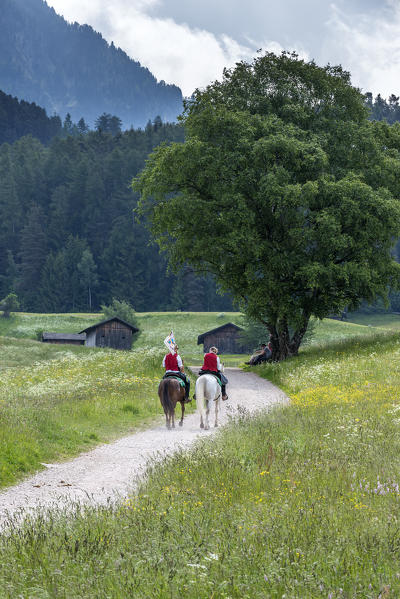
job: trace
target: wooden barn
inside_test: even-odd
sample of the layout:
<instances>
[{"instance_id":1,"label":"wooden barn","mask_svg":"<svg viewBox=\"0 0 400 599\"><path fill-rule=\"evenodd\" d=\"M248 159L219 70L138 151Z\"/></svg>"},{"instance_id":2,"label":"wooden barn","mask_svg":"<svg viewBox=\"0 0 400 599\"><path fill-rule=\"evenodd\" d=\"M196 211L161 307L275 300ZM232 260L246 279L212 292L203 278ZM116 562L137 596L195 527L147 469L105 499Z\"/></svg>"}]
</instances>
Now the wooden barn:
<instances>
[{"instance_id":1,"label":"wooden barn","mask_svg":"<svg viewBox=\"0 0 400 599\"><path fill-rule=\"evenodd\" d=\"M79 334L57 333L52 333L44 332L42 335L42 341L45 343L60 344L81 345L85 345L86 335L84 334Z\"/></svg>"},{"instance_id":2,"label":"wooden barn","mask_svg":"<svg viewBox=\"0 0 400 599\"><path fill-rule=\"evenodd\" d=\"M132 346L133 334L139 331L139 329L117 317L113 317L113 318L100 322L89 327L82 331L81 334L86 334L86 341L85 345L91 347L105 347L123 350L130 350Z\"/></svg>"},{"instance_id":3,"label":"wooden barn","mask_svg":"<svg viewBox=\"0 0 400 599\"><path fill-rule=\"evenodd\" d=\"M239 337L239 333L244 329L232 323L228 323L219 327L199 335L197 344L203 344L203 349L205 353L209 351L210 347L214 346L218 348L220 354L225 353L229 353L233 354L240 353L247 353L253 350L246 345Z\"/></svg>"}]
</instances>

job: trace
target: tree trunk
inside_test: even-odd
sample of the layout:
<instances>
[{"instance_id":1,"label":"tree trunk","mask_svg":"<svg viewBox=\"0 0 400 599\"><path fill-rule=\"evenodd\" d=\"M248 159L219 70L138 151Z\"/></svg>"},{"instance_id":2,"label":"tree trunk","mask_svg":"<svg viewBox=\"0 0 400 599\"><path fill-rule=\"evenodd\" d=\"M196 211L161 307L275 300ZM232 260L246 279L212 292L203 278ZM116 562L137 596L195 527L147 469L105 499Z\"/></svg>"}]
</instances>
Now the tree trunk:
<instances>
[{"instance_id":1,"label":"tree trunk","mask_svg":"<svg viewBox=\"0 0 400 599\"><path fill-rule=\"evenodd\" d=\"M282 361L290 357L298 355L298 351L307 329L310 317L309 315L304 315L300 326L293 332L291 337L287 322L285 319L281 319L278 323L274 324L268 323L267 327L270 333L270 341L272 348L272 361L277 362Z\"/></svg>"}]
</instances>

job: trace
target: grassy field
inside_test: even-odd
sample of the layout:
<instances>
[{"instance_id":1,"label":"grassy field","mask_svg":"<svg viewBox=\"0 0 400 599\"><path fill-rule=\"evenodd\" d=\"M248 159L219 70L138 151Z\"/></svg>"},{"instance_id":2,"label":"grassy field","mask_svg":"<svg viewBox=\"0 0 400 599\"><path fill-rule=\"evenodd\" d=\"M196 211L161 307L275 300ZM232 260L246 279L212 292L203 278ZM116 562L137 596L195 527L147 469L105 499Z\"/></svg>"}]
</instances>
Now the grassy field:
<instances>
[{"instance_id":1,"label":"grassy field","mask_svg":"<svg viewBox=\"0 0 400 599\"><path fill-rule=\"evenodd\" d=\"M0 335L17 338L23 338L36 339L43 331L52 332L78 333L92 324L103 319L103 314L45 314L23 313L17 313L8 318L0 318Z\"/></svg>"},{"instance_id":2,"label":"grassy field","mask_svg":"<svg viewBox=\"0 0 400 599\"><path fill-rule=\"evenodd\" d=\"M200 334L229 322L241 325L241 313L216 313L165 312L161 313L137 313L140 333L133 349L159 349L163 351L163 340L173 329L180 347L181 354L191 360L200 360L202 355L202 345L197 345L197 339ZM103 319L103 314L35 314L19 313L8 319L0 318L0 336L4 336L22 339L37 339L37 335L44 331L51 332L77 333L88 326ZM331 320L315 321L311 344L323 344L333 340L346 339L350 337L367 336L374 333L375 328L400 328L400 317L389 315L377 315L372 323L368 321L356 323Z\"/></svg>"},{"instance_id":3,"label":"grassy field","mask_svg":"<svg viewBox=\"0 0 400 599\"><path fill-rule=\"evenodd\" d=\"M92 322L102 319L101 314L49 315L19 314L8 320L0 318L1 331L15 337L0 337L0 487L13 483L27 474L41 468L41 463L59 460L72 456L96 444L130 432L155 419L163 420L157 396L157 386L162 373L163 339L172 328L175 332L186 364L200 365L202 358L202 346L197 345L197 335L229 321L240 323L239 313L145 313L138 315L141 333L132 352L122 352L64 345L43 344L32 339L38 330L77 332ZM316 323L312 345L319 348L333 339L341 340L351 337L370 336L374 332L370 327L327 320ZM248 356L234 355L222 357L227 366L242 365Z\"/></svg>"},{"instance_id":4,"label":"grassy field","mask_svg":"<svg viewBox=\"0 0 400 599\"><path fill-rule=\"evenodd\" d=\"M327 343L321 353L321 341L305 349L299 357L280 364L260 366L255 372L276 382L291 396L291 405L249 421L243 413L211 442L203 441L193 451L180 453L153 468L138 494L115 508L88 509L83 513L79 508L74 515L53 514L0 538L0 586L5 597L164 598L249 598L385 598L400 596L400 503L400 341L397 334L368 332L367 336Z\"/></svg>"},{"instance_id":5,"label":"grassy field","mask_svg":"<svg viewBox=\"0 0 400 599\"><path fill-rule=\"evenodd\" d=\"M160 367L162 352L121 352L66 346L49 346L25 340L0 341L0 342L1 350L1 364L6 363L8 367L0 369L0 486L5 486L42 467L40 463L60 460L86 450L96 444L114 439L132 431L155 419L161 420L161 412L157 392L157 386L162 372Z\"/></svg>"},{"instance_id":6,"label":"grassy field","mask_svg":"<svg viewBox=\"0 0 400 599\"><path fill-rule=\"evenodd\" d=\"M377 313L375 314L350 314L348 321L349 322L366 326L371 327L376 327L389 329L394 330L400 330L400 314L381 314Z\"/></svg>"}]
</instances>

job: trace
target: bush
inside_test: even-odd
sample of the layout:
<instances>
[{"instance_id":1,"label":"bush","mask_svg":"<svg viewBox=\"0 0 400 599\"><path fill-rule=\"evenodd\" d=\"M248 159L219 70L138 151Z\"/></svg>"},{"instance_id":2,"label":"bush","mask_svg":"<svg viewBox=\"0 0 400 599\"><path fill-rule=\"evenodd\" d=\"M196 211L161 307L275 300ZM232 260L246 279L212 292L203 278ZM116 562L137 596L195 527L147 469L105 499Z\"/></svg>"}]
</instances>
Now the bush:
<instances>
[{"instance_id":1,"label":"bush","mask_svg":"<svg viewBox=\"0 0 400 599\"><path fill-rule=\"evenodd\" d=\"M134 309L128 302L124 301L120 301L114 298L109 306L102 305L101 307L103 312L106 319L117 317L136 327L138 327L137 317Z\"/></svg>"},{"instance_id":2,"label":"bush","mask_svg":"<svg viewBox=\"0 0 400 599\"><path fill-rule=\"evenodd\" d=\"M3 312L3 317L6 318L10 318L11 312L13 311L17 311L20 307L18 299L16 294L12 293L8 295L0 302L0 308Z\"/></svg>"}]
</instances>

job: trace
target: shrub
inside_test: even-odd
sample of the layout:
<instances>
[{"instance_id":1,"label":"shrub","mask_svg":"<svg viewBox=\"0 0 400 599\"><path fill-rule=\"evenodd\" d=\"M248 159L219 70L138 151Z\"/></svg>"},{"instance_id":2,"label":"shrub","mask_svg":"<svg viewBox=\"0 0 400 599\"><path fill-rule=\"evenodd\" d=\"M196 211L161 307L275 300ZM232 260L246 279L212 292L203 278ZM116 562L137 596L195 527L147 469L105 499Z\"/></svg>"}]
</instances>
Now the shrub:
<instances>
[{"instance_id":1,"label":"shrub","mask_svg":"<svg viewBox=\"0 0 400 599\"><path fill-rule=\"evenodd\" d=\"M12 311L17 311L19 308L19 302L16 294L12 293L6 296L0 303L0 308L3 312L3 317L5 318L9 318L11 314Z\"/></svg>"},{"instance_id":2,"label":"shrub","mask_svg":"<svg viewBox=\"0 0 400 599\"><path fill-rule=\"evenodd\" d=\"M113 297L111 304L108 306L102 305L101 307L103 312L106 319L117 317L134 326L138 328L138 322L136 314L134 309L129 303L125 301L121 301Z\"/></svg>"}]
</instances>

